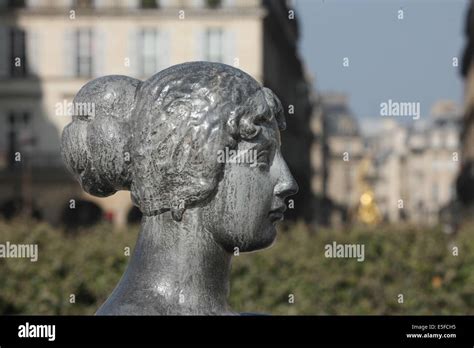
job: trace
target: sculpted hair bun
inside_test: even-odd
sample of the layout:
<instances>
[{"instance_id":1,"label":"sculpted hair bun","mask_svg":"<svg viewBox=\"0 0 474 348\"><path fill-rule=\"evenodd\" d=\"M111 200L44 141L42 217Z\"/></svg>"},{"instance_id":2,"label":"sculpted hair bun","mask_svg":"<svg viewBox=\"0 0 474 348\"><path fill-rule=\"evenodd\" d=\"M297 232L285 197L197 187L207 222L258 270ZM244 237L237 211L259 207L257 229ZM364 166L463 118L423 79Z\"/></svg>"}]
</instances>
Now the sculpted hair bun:
<instances>
[{"instance_id":1,"label":"sculpted hair bun","mask_svg":"<svg viewBox=\"0 0 474 348\"><path fill-rule=\"evenodd\" d=\"M74 99L74 113L71 123L66 126L63 132L61 142L61 153L66 166L80 183L84 190L93 195L101 197L109 196L122 189L129 190L131 183L130 154L128 147L130 135L130 121L135 105L135 93L141 84L140 80L124 76L113 75L98 78L91 81L81 88Z\"/></svg>"}]
</instances>

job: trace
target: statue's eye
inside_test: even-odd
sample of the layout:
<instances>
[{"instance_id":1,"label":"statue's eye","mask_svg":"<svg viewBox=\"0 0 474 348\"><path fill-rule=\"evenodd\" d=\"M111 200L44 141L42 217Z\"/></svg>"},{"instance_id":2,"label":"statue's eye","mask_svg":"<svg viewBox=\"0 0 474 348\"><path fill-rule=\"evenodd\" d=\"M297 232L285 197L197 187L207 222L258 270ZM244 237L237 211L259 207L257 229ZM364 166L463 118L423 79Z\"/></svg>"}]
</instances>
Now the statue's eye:
<instances>
[{"instance_id":1,"label":"statue's eye","mask_svg":"<svg viewBox=\"0 0 474 348\"><path fill-rule=\"evenodd\" d=\"M250 150L252 159L252 163L261 169L268 169L271 165L274 153L275 153L274 148L272 143L268 141L262 141L264 142L259 142L253 146Z\"/></svg>"},{"instance_id":2,"label":"statue's eye","mask_svg":"<svg viewBox=\"0 0 474 348\"><path fill-rule=\"evenodd\" d=\"M269 157L269 151L267 150L262 150L258 152L257 160L260 161L268 163Z\"/></svg>"},{"instance_id":3,"label":"statue's eye","mask_svg":"<svg viewBox=\"0 0 474 348\"><path fill-rule=\"evenodd\" d=\"M270 151L267 149L263 149L259 151L257 155L257 164L260 168L264 169L270 166Z\"/></svg>"}]
</instances>

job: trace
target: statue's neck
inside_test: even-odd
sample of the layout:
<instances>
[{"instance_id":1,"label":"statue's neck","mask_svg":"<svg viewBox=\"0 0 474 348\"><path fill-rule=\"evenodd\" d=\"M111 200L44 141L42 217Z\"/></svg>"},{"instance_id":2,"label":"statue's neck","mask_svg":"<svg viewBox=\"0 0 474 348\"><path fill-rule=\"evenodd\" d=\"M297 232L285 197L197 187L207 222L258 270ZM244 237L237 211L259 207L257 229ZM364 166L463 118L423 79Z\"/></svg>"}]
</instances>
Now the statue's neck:
<instances>
[{"instance_id":1,"label":"statue's neck","mask_svg":"<svg viewBox=\"0 0 474 348\"><path fill-rule=\"evenodd\" d=\"M189 209L184 215L182 221L176 222L172 220L170 212L155 216L145 216L142 220L141 229L133 255L126 273L114 292L104 306L109 302L115 306L121 303L120 298L124 299L132 308L145 307L147 314L228 314L227 298L229 290L229 279L231 255L223 250L214 240L210 233L199 228L200 224L198 213Z\"/></svg>"}]
</instances>

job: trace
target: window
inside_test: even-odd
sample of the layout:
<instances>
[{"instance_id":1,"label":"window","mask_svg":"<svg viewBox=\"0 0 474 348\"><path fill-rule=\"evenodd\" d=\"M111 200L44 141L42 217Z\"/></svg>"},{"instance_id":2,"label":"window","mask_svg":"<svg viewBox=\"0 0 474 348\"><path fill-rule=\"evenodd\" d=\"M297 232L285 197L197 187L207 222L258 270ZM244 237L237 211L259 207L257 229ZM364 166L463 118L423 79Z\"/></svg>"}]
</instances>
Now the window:
<instances>
[{"instance_id":1,"label":"window","mask_svg":"<svg viewBox=\"0 0 474 348\"><path fill-rule=\"evenodd\" d=\"M223 1L219 0L206 0L206 6L210 8L217 8L221 6L222 5L221 2Z\"/></svg>"},{"instance_id":2,"label":"window","mask_svg":"<svg viewBox=\"0 0 474 348\"><path fill-rule=\"evenodd\" d=\"M452 131L446 135L446 144L449 149L453 149L454 150L458 148L459 144L459 140L456 132Z\"/></svg>"},{"instance_id":3,"label":"window","mask_svg":"<svg viewBox=\"0 0 474 348\"><path fill-rule=\"evenodd\" d=\"M15 77L21 77L25 76L27 71L26 66L26 50L25 39L26 35L24 30L16 28L11 28L9 32L10 58L11 65L10 66L10 76Z\"/></svg>"},{"instance_id":4,"label":"window","mask_svg":"<svg viewBox=\"0 0 474 348\"><path fill-rule=\"evenodd\" d=\"M25 0L8 0L7 5L7 7L12 8L24 8L25 6Z\"/></svg>"},{"instance_id":5,"label":"window","mask_svg":"<svg viewBox=\"0 0 474 348\"><path fill-rule=\"evenodd\" d=\"M440 148L442 145L442 141L441 134L437 131L436 131L432 133L432 146L435 148Z\"/></svg>"},{"instance_id":6,"label":"window","mask_svg":"<svg viewBox=\"0 0 474 348\"><path fill-rule=\"evenodd\" d=\"M205 50L204 55L205 60L215 62L224 62L223 41L223 30L219 28L213 28L211 29L207 29L205 33L205 37L204 50Z\"/></svg>"},{"instance_id":7,"label":"window","mask_svg":"<svg viewBox=\"0 0 474 348\"><path fill-rule=\"evenodd\" d=\"M27 112L10 112L8 116L7 123L7 152L8 164L10 168L15 164L15 153L24 151L25 146L28 146L32 139L28 139L24 136L28 133L28 128L30 120L30 114Z\"/></svg>"},{"instance_id":8,"label":"window","mask_svg":"<svg viewBox=\"0 0 474 348\"><path fill-rule=\"evenodd\" d=\"M80 8L93 8L94 6L94 1L92 0L75 0L74 3L75 6L73 7Z\"/></svg>"},{"instance_id":9,"label":"window","mask_svg":"<svg viewBox=\"0 0 474 348\"><path fill-rule=\"evenodd\" d=\"M167 49L163 34L154 28L144 28L139 31L139 36L138 40L139 46L138 52L139 56L139 67L138 75L144 77L148 77L156 73L164 67L163 61L165 53Z\"/></svg>"},{"instance_id":10,"label":"window","mask_svg":"<svg viewBox=\"0 0 474 348\"><path fill-rule=\"evenodd\" d=\"M143 29L141 32L141 39L142 47L141 54L142 52L141 61L141 70L140 72L141 76L147 76L156 73L157 69L157 54L158 50L157 43L157 31L153 29Z\"/></svg>"},{"instance_id":11,"label":"window","mask_svg":"<svg viewBox=\"0 0 474 348\"><path fill-rule=\"evenodd\" d=\"M158 8L158 0L141 0L140 7L143 8Z\"/></svg>"},{"instance_id":12,"label":"window","mask_svg":"<svg viewBox=\"0 0 474 348\"><path fill-rule=\"evenodd\" d=\"M437 184L435 182L432 186L432 199L435 204L438 205L439 201L439 188Z\"/></svg>"},{"instance_id":13,"label":"window","mask_svg":"<svg viewBox=\"0 0 474 348\"><path fill-rule=\"evenodd\" d=\"M84 28L82 29L78 29L75 33L76 57L75 72L76 76L81 77L92 77L92 62L93 64L92 56L93 48L92 50L93 40L92 30L89 28Z\"/></svg>"}]
</instances>

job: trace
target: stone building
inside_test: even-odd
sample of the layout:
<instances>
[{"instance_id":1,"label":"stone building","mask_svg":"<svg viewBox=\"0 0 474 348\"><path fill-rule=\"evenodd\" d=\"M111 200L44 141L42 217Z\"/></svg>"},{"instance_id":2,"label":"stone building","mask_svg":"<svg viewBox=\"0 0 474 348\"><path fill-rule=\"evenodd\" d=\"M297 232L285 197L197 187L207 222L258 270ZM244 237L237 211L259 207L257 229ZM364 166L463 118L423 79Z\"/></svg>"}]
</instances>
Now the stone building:
<instances>
[{"instance_id":1,"label":"stone building","mask_svg":"<svg viewBox=\"0 0 474 348\"><path fill-rule=\"evenodd\" d=\"M458 136L460 129L460 111L453 101L439 101L433 106L430 117L425 121L418 121L411 125L405 125L398 123L394 120L385 120L382 128L368 140L368 150L371 154L375 168L376 178L374 186L376 202L385 220L391 222L397 222L403 220L425 224L433 224L439 222L441 211L456 201L455 183L460 161L460 147Z\"/></svg>"},{"instance_id":2,"label":"stone building","mask_svg":"<svg viewBox=\"0 0 474 348\"><path fill-rule=\"evenodd\" d=\"M204 60L221 62L239 67L275 91L280 97L286 110L294 120L288 122L288 131L284 132L284 152L301 188L293 213L295 217L308 214L309 206L305 204L309 190L309 151L304 149L312 143L308 126L311 109L306 81L296 47L298 33L296 20L289 14L291 10L284 1L232 0L38 0L13 1L0 0L0 207L10 215L19 210L33 211L52 222L59 222L76 202L94 202L114 223L123 224L132 208L128 192L119 192L109 198L98 198L85 194L65 170L59 157L59 140L62 129L70 120L72 98L86 82L98 76L120 74L145 79L167 66L187 61Z\"/></svg>"},{"instance_id":3,"label":"stone building","mask_svg":"<svg viewBox=\"0 0 474 348\"><path fill-rule=\"evenodd\" d=\"M325 213L326 219L321 223L338 224L350 220L352 214L357 207L360 195L357 177L357 171L364 152L363 141L356 118L351 113L347 96L339 93L325 93L320 96L321 112L314 115L313 130L316 135L312 153L314 157L312 160L314 171L312 186L313 192L322 194L322 208Z\"/></svg>"},{"instance_id":4,"label":"stone building","mask_svg":"<svg viewBox=\"0 0 474 348\"><path fill-rule=\"evenodd\" d=\"M328 168L329 148L327 139L326 124L326 119L322 102L322 96L314 91L312 95L312 101L313 107L311 116L310 127L313 134L313 140L310 153L312 174L311 179L311 190L314 196L314 213L312 218L312 222L317 225L327 226L330 222L330 201L328 197L327 183L328 181Z\"/></svg>"}]
</instances>

